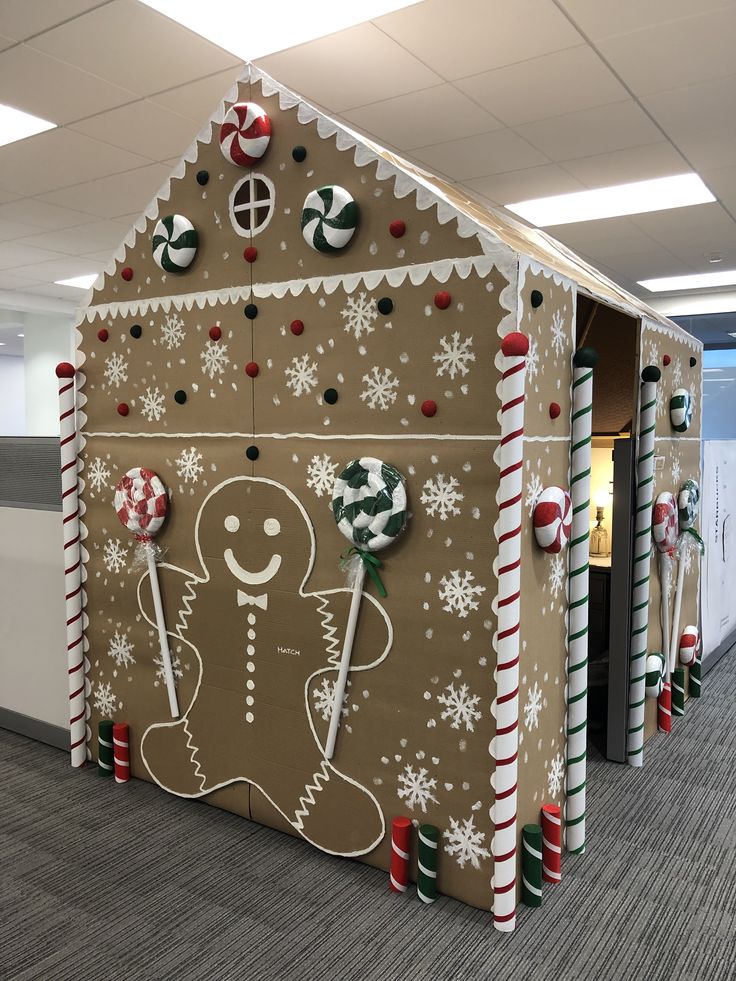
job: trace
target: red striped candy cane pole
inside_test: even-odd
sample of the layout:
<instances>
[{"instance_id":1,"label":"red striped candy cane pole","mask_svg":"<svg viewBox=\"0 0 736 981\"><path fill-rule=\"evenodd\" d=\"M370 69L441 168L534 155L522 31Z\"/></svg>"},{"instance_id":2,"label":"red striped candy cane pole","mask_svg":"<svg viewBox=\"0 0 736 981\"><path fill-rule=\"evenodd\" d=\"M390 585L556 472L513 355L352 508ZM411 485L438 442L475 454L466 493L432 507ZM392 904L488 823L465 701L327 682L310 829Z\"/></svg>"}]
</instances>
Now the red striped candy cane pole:
<instances>
[{"instance_id":1,"label":"red striped candy cane pole","mask_svg":"<svg viewBox=\"0 0 736 981\"><path fill-rule=\"evenodd\" d=\"M125 723L114 723L113 728L114 770L115 782L122 783L129 781L129 726Z\"/></svg>"},{"instance_id":2,"label":"red striped candy cane pole","mask_svg":"<svg viewBox=\"0 0 736 981\"><path fill-rule=\"evenodd\" d=\"M410 838L412 825L410 820L405 817L395 817L392 823L391 857L390 872L390 889L395 892L403 892L407 890L409 878Z\"/></svg>"},{"instance_id":3,"label":"red striped candy cane pole","mask_svg":"<svg viewBox=\"0 0 736 981\"><path fill-rule=\"evenodd\" d=\"M553 804L547 804L541 808L543 881L558 884L561 880L561 826L560 807Z\"/></svg>"},{"instance_id":4,"label":"red striped candy cane pole","mask_svg":"<svg viewBox=\"0 0 736 981\"><path fill-rule=\"evenodd\" d=\"M498 591L496 602L497 626L494 643L497 659L495 675L497 692L491 709L496 721L496 732L489 748L496 764L492 782L496 798L490 815L494 825L493 854L494 858L493 889L494 926L501 931L512 931L515 925L517 863L517 804L519 649L523 439L526 359L528 340L521 332L511 332L502 341L503 368L501 386L501 435L498 457L500 476L497 498L499 517L494 530L498 543L497 575Z\"/></svg>"},{"instance_id":5,"label":"red striped candy cane pole","mask_svg":"<svg viewBox=\"0 0 736 981\"><path fill-rule=\"evenodd\" d=\"M71 766L82 767L86 760L86 716L82 608L81 559L78 490L77 438L75 414L75 369L70 363L61 362L56 369L59 387L62 500L68 677L70 720Z\"/></svg>"}]
</instances>

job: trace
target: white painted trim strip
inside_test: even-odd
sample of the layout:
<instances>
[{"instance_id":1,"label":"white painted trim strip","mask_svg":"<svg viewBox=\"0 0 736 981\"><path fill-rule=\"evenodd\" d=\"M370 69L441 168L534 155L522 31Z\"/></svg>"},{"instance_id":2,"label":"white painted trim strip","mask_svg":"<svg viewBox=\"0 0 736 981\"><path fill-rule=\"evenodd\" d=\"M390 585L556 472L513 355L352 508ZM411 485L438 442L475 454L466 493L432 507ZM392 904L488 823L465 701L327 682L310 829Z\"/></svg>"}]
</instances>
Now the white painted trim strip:
<instances>
[{"instance_id":1,"label":"white painted trim strip","mask_svg":"<svg viewBox=\"0 0 736 981\"><path fill-rule=\"evenodd\" d=\"M294 432L286 433L200 432L177 433L159 432L148 433L138 432L106 432L82 431L84 438L170 438L174 439L217 438L273 439L278 440L299 439L329 441L336 440L400 440L485 441L495 442L500 440L500 434L468 434L432 433L420 434L398 433L374 434L300 433ZM551 442L569 442L569 436L553 436L525 437L526 441Z\"/></svg>"}]
</instances>

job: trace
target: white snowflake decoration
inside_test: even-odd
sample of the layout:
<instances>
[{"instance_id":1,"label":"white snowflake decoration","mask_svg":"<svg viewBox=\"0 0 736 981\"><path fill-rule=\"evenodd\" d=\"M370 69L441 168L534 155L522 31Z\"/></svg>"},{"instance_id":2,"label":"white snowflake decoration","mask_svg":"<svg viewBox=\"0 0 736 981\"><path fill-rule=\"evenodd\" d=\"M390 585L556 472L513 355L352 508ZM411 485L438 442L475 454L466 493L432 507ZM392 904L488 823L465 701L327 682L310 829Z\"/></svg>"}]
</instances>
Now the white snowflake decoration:
<instances>
[{"instance_id":1,"label":"white snowflake decoration","mask_svg":"<svg viewBox=\"0 0 736 981\"><path fill-rule=\"evenodd\" d=\"M384 412L396 401L399 382L398 378L388 369L380 369L375 365L369 374L363 375L362 380L366 385L366 390L362 392L360 398L367 403L370 409L378 408Z\"/></svg>"},{"instance_id":2,"label":"white snowflake decoration","mask_svg":"<svg viewBox=\"0 0 736 981\"><path fill-rule=\"evenodd\" d=\"M681 560L684 564L684 569L686 574L689 574L692 568L693 562L693 548L689 547L687 542L685 542L681 554Z\"/></svg>"},{"instance_id":3,"label":"white snowflake decoration","mask_svg":"<svg viewBox=\"0 0 736 981\"><path fill-rule=\"evenodd\" d=\"M127 372L128 364L120 354L113 354L105 360L105 368L104 375L109 385L119 387L121 383L127 382L128 377Z\"/></svg>"},{"instance_id":4,"label":"white snowflake decoration","mask_svg":"<svg viewBox=\"0 0 736 981\"><path fill-rule=\"evenodd\" d=\"M119 539L112 540L110 537L103 547L103 562L107 571L117 574L125 567L127 559L128 548L124 546Z\"/></svg>"},{"instance_id":5,"label":"white snowflake decoration","mask_svg":"<svg viewBox=\"0 0 736 981\"><path fill-rule=\"evenodd\" d=\"M200 463L203 457L201 453L197 451L195 447L191 447L189 450L184 449L176 460L177 474L181 478L187 483L191 480L195 484L198 480L200 475L204 472L204 468Z\"/></svg>"},{"instance_id":6,"label":"white snowflake decoration","mask_svg":"<svg viewBox=\"0 0 736 981\"><path fill-rule=\"evenodd\" d=\"M407 807L413 811L415 805L419 805L425 814L428 802L439 803L432 791L436 789L436 778L430 778L426 769L421 767L415 772L411 764L406 764L403 772L398 774L398 781L401 785L397 790L398 797L403 800Z\"/></svg>"},{"instance_id":7,"label":"white snowflake decoration","mask_svg":"<svg viewBox=\"0 0 736 981\"><path fill-rule=\"evenodd\" d=\"M658 384L656 394L656 414L657 418L665 415L667 410L667 400L665 390L662 384Z\"/></svg>"},{"instance_id":8,"label":"white snowflake decoration","mask_svg":"<svg viewBox=\"0 0 736 981\"><path fill-rule=\"evenodd\" d=\"M681 463L679 457L674 457L672 464L672 480L675 485L679 485L682 476Z\"/></svg>"},{"instance_id":9,"label":"white snowflake decoration","mask_svg":"<svg viewBox=\"0 0 736 981\"><path fill-rule=\"evenodd\" d=\"M111 474L105 463L100 457L96 457L89 465L87 469L87 483L90 488L91 496L102 491L106 486Z\"/></svg>"},{"instance_id":10,"label":"white snowflake decoration","mask_svg":"<svg viewBox=\"0 0 736 981\"><path fill-rule=\"evenodd\" d=\"M231 361L226 353L228 348L226 344L222 344L211 340L207 340L205 348L200 354L202 362L202 372L212 380L217 376L224 374L225 368Z\"/></svg>"},{"instance_id":11,"label":"white snowflake decoration","mask_svg":"<svg viewBox=\"0 0 736 981\"><path fill-rule=\"evenodd\" d=\"M111 689L110 683L103 683L98 681L93 696L95 709L103 716L108 717L114 715L118 702L117 697Z\"/></svg>"},{"instance_id":12,"label":"white snowflake decoration","mask_svg":"<svg viewBox=\"0 0 736 981\"><path fill-rule=\"evenodd\" d=\"M538 343L536 339L530 337L528 352L526 358L526 369L529 380L532 381L539 371L539 360Z\"/></svg>"},{"instance_id":13,"label":"white snowflake decoration","mask_svg":"<svg viewBox=\"0 0 736 981\"><path fill-rule=\"evenodd\" d=\"M163 658L161 654L154 657L153 662L156 669L154 680L154 686L158 687L160 683L165 683L165 672ZM180 657L176 655L170 655L171 659L172 673L174 678L175 684L183 677L183 671Z\"/></svg>"},{"instance_id":14,"label":"white snowflake decoration","mask_svg":"<svg viewBox=\"0 0 736 981\"><path fill-rule=\"evenodd\" d=\"M305 354L301 357L292 357L292 365L286 368L284 373L287 377L287 387L293 390L292 394L296 397L309 393L317 384L316 372L317 364L309 361L309 354Z\"/></svg>"},{"instance_id":15,"label":"white snowflake decoration","mask_svg":"<svg viewBox=\"0 0 736 981\"><path fill-rule=\"evenodd\" d=\"M459 821L450 816L450 830L445 832L444 836L447 842L444 847L445 852L455 857L459 867L464 868L466 863L470 862L473 868L480 869L480 861L490 857L490 852L482 846L485 839L485 834L477 830L474 825L474 817Z\"/></svg>"},{"instance_id":16,"label":"white snowflake decoration","mask_svg":"<svg viewBox=\"0 0 736 981\"><path fill-rule=\"evenodd\" d=\"M325 722L331 719L335 697L335 693L336 681L323 677L320 685L312 690L312 697L315 712L320 715ZM341 710L341 718L349 714L349 707L347 703L349 694L347 689L352 682L348 681L343 697L343 704Z\"/></svg>"},{"instance_id":17,"label":"white snowflake decoration","mask_svg":"<svg viewBox=\"0 0 736 981\"><path fill-rule=\"evenodd\" d=\"M528 689L526 701L523 708L525 727L530 730L534 728L538 728L539 722L539 717L542 707L542 692L536 680L534 685Z\"/></svg>"},{"instance_id":18,"label":"white snowflake decoration","mask_svg":"<svg viewBox=\"0 0 736 981\"><path fill-rule=\"evenodd\" d=\"M538 473L532 473L526 487L526 495L524 504L528 508L530 517L532 517L536 503L543 490L543 486Z\"/></svg>"},{"instance_id":19,"label":"white snowflake decoration","mask_svg":"<svg viewBox=\"0 0 736 981\"><path fill-rule=\"evenodd\" d=\"M374 298L366 298L366 293L362 292L357 297L347 296L347 307L340 312L345 322L344 331L352 332L356 340L360 339L363 334L367 335L375 331L373 324L378 315Z\"/></svg>"},{"instance_id":20,"label":"white snowflake decoration","mask_svg":"<svg viewBox=\"0 0 736 981\"><path fill-rule=\"evenodd\" d=\"M561 555L554 555L550 564L550 570L548 579L550 591L553 598L557 598L558 594L563 587L565 580L565 568L564 561Z\"/></svg>"},{"instance_id":21,"label":"white snowflake decoration","mask_svg":"<svg viewBox=\"0 0 736 981\"><path fill-rule=\"evenodd\" d=\"M422 494L420 498L421 503L426 505L426 514L431 517L437 514L442 522L450 516L456 516L461 513L461 509L455 505L464 499L464 495L458 491L459 481L453 476L445 477L443 473L438 473L434 478L430 478L424 484Z\"/></svg>"},{"instance_id":22,"label":"white snowflake decoration","mask_svg":"<svg viewBox=\"0 0 736 981\"><path fill-rule=\"evenodd\" d=\"M477 710L477 706L480 701L480 696L474 695L469 692L468 684L463 683L456 691L454 683L450 683L441 694L437 695L437 701L445 707L441 714L443 720L450 720L451 728L458 729L464 724L466 732L474 732L474 722L481 718L481 712Z\"/></svg>"},{"instance_id":23,"label":"white snowflake decoration","mask_svg":"<svg viewBox=\"0 0 736 981\"><path fill-rule=\"evenodd\" d=\"M434 354L432 359L437 365L436 376L443 376L446 372L453 381L458 372L462 378L469 373L468 364L476 360L472 350L473 336L460 340L460 332L453 332L449 342L445 336L440 339L441 351Z\"/></svg>"},{"instance_id":24,"label":"white snowflake decoration","mask_svg":"<svg viewBox=\"0 0 736 981\"><path fill-rule=\"evenodd\" d=\"M315 491L316 496L320 497L324 494L331 495L335 479L335 473L339 465L333 462L328 454L314 455L307 467L307 486Z\"/></svg>"},{"instance_id":25,"label":"white snowflake decoration","mask_svg":"<svg viewBox=\"0 0 736 981\"><path fill-rule=\"evenodd\" d=\"M561 790L565 772L565 766L562 756L558 753L551 762L547 772L547 782L549 795L554 798L558 796Z\"/></svg>"},{"instance_id":26,"label":"white snowflake decoration","mask_svg":"<svg viewBox=\"0 0 736 981\"><path fill-rule=\"evenodd\" d=\"M443 611L456 615L460 618L466 618L470 612L478 609L479 603L473 598L485 592L485 587L474 584L475 577L468 569L461 575L460 570L455 570L440 580L439 598L444 602Z\"/></svg>"},{"instance_id":27,"label":"white snowflake decoration","mask_svg":"<svg viewBox=\"0 0 736 981\"><path fill-rule=\"evenodd\" d=\"M141 397L141 412L148 422L158 422L166 411L164 403L165 397L158 387L153 388L147 387L145 392Z\"/></svg>"},{"instance_id":28,"label":"white snowflake decoration","mask_svg":"<svg viewBox=\"0 0 736 981\"><path fill-rule=\"evenodd\" d=\"M185 337L184 326L184 321L179 318L174 311L166 316L165 321L161 326L162 340L163 345L170 351L180 347Z\"/></svg>"},{"instance_id":29,"label":"white snowflake decoration","mask_svg":"<svg viewBox=\"0 0 736 981\"><path fill-rule=\"evenodd\" d=\"M120 667L127 668L136 663L135 659L132 654L135 645L129 641L127 633L121 633L116 630L108 645L108 654L115 662Z\"/></svg>"},{"instance_id":30,"label":"white snowflake decoration","mask_svg":"<svg viewBox=\"0 0 736 981\"><path fill-rule=\"evenodd\" d=\"M552 347L557 358L565 351L567 339L565 332L565 326L562 312L558 310L554 310L551 328L552 332Z\"/></svg>"}]
</instances>

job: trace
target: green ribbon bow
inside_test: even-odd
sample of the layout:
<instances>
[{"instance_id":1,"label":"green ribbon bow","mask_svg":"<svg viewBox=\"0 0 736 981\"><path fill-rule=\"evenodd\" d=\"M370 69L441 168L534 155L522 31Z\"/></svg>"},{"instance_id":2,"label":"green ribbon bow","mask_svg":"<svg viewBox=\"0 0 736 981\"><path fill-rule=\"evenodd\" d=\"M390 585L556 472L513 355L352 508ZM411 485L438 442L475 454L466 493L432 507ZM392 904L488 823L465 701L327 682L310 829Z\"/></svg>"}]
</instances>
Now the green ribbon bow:
<instances>
[{"instance_id":1,"label":"green ribbon bow","mask_svg":"<svg viewBox=\"0 0 736 981\"><path fill-rule=\"evenodd\" d=\"M705 554L705 546L703 541L700 535L696 532L694 528L688 528L682 530L682 535L689 534L693 537L697 546L701 556Z\"/></svg>"},{"instance_id":2,"label":"green ribbon bow","mask_svg":"<svg viewBox=\"0 0 736 981\"><path fill-rule=\"evenodd\" d=\"M353 547L341 555L341 565L344 567L353 555L357 555L363 562L367 571L374 583L380 596L386 598L387 592L381 580L377 570L382 567L381 561L373 553L357 547Z\"/></svg>"}]
</instances>

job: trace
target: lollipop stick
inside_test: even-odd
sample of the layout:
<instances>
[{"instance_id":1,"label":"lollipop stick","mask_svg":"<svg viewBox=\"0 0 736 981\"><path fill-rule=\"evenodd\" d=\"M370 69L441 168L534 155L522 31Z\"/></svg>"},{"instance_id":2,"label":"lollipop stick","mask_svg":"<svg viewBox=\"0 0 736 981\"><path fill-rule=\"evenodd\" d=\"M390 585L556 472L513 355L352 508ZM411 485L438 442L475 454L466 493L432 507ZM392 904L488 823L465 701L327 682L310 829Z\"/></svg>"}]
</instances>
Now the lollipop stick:
<instances>
[{"instance_id":1,"label":"lollipop stick","mask_svg":"<svg viewBox=\"0 0 736 981\"><path fill-rule=\"evenodd\" d=\"M670 637L670 673L674 670L675 666L676 654L679 646L678 641L678 634L681 611L682 594L683 590L685 570L684 551L686 547L685 537L683 534L681 542L677 581L674 602L674 608L672 624L672 631Z\"/></svg>"},{"instance_id":2,"label":"lollipop stick","mask_svg":"<svg viewBox=\"0 0 736 981\"><path fill-rule=\"evenodd\" d=\"M147 547L147 560L159 639L164 675L172 718L179 718L179 711L165 622L154 552L153 548Z\"/></svg>"},{"instance_id":3,"label":"lollipop stick","mask_svg":"<svg viewBox=\"0 0 736 981\"><path fill-rule=\"evenodd\" d=\"M343 701L347 680L355 632L357 624L366 570L365 564L358 559L359 563L348 618L337 679L335 683L334 696L325 753L327 759L331 759L334 753L335 745L342 712Z\"/></svg>"},{"instance_id":4,"label":"lollipop stick","mask_svg":"<svg viewBox=\"0 0 736 981\"><path fill-rule=\"evenodd\" d=\"M658 727L661 732L671 732L671 683L669 629L670 625L668 592L670 577L671 560L668 552L659 552L660 581L661 585L661 601L660 610L662 634L662 651L664 658L664 685L658 697Z\"/></svg>"}]
</instances>

